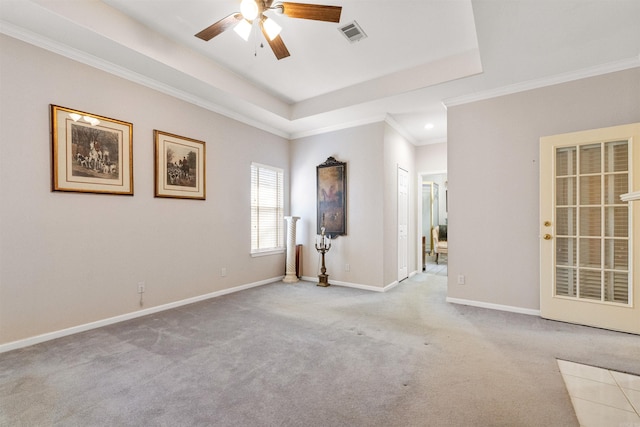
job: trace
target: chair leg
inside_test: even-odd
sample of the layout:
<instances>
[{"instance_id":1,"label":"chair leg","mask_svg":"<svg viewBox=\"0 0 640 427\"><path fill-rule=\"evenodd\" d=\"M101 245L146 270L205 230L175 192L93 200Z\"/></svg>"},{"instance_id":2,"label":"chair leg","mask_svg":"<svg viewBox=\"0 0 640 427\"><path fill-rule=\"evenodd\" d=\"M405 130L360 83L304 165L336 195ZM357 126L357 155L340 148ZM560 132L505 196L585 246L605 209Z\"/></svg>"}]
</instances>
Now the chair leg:
<instances>
[{"instance_id":1,"label":"chair leg","mask_svg":"<svg viewBox=\"0 0 640 427\"><path fill-rule=\"evenodd\" d=\"M437 251L436 253L436 261L435 259L436 263L437 265L438 263L439 254Z\"/></svg>"}]
</instances>

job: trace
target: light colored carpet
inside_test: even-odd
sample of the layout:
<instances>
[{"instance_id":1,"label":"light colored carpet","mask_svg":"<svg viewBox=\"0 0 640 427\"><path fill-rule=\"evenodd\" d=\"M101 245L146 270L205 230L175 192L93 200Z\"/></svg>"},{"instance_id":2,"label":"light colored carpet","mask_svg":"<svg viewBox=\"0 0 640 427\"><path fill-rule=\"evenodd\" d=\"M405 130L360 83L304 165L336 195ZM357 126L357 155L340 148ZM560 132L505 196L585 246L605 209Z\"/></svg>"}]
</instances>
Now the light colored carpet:
<instances>
[{"instance_id":1,"label":"light colored carpet","mask_svg":"<svg viewBox=\"0 0 640 427\"><path fill-rule=\"evenodd\" d=\"M445 303L447 277L419 274L384 294L333 286L323 289L311 283L286 284L276 283L22 349L0 355L0 425L15 426L67 425L72 426L442 426L577 426L577 421L556 362L558 358L640 374L640 337L632 335L544 320L540 318Z\"/></svg>"}]
</instances>

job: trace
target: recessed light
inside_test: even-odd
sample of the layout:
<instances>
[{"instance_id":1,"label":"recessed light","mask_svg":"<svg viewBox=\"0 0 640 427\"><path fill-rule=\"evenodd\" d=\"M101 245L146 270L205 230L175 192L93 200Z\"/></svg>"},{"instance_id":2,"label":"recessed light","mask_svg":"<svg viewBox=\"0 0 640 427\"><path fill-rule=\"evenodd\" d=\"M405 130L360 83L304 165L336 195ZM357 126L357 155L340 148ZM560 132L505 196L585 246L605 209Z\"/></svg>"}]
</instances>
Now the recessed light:
<instances>
[{"instance_id":1,"label":"recessed light","mask_svg":"<svg viewBox=\"0 0 640 427\"><path fill-rule=\"evenodd\" d=\"M426 124L425 124L424 128L428 130L434 128L434 124L432 123L428 123Z\"/></svg>"}]
</instances>

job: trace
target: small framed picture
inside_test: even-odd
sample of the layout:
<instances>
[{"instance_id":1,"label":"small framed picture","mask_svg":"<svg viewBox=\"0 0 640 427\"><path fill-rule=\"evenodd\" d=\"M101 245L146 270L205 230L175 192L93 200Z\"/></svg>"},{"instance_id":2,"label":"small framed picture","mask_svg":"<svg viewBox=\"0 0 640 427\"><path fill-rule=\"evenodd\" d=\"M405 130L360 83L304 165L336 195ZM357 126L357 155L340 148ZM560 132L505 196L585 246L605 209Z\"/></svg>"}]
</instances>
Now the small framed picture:
<instances>
[{"instance_id":1,"label":"small framed picture","mask_svg":"<svg viewBox=\"0 0 640 427\"><path fill-rule=\"evenodd\" d=\"M130 123L51 104L52 142L52 191L62 191L127 195L133 195L133 166L132 135L133 127Z\"/></svg>"},{"instance_id":2,"label":"small framed picture","mask_svg":"<svg viewBox=\"0 0 640 427\"><path fill-rule=\"evenodd\" d=\"M206 196L206 176L205 172L206 162L205 142L160 131L154 129L155 150L155 197L196 199L205 200Z\"/></svg>"}]
</instances>

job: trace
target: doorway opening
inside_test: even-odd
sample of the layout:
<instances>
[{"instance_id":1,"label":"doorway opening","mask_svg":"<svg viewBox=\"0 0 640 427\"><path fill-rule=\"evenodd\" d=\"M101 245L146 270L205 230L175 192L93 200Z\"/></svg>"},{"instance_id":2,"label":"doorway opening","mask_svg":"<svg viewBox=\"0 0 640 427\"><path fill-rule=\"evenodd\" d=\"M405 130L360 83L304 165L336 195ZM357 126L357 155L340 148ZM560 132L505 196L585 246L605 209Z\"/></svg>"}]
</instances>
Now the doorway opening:
<instances>
[{"instance_id":1,"label":"doorway opening","mask_svg":"<svg viewBox=\"0 0 640 427\"><path fill-rule=\"evenodd\" d=\"M447 246L447 227L448 199L447 176L446 172L420 175L420 202L421 220L419 224L421 248L419 252L421 256L420 265L422 265L422 271L428 274L447 275L448 250Z\"/></svg>"}]
</instances>

